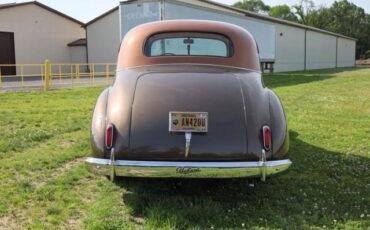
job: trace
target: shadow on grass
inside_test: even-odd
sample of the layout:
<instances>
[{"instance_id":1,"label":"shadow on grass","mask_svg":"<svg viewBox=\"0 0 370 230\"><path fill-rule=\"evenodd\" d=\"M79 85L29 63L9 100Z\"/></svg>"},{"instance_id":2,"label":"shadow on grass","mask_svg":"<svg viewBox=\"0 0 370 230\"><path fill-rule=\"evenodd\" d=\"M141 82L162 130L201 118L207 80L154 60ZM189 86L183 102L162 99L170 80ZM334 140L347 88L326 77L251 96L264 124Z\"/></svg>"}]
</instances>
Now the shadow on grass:
<instances>
[{"instance_id":1,"label":"shadow on grass","mask_svg":"<svg viewBox=\"0 0 370 230\"><path fill-rule=\"evenodd\" d=\"M334 77L338 74L345 72L356 70L356 68L339 68L337 69L332 69L316 70L308 71L292 72L288 72L268 74L263 74L263 80L265 85L270 88L276 88L285 86L289 86L308 83L316 81L321 81L329 79Z\"/></svg>"},{"instance_id":2,"label":"shadow on grass","mask_svg":"<svg viewBox=\"0 0 370 230\"><path fill-rule=\"evenodd\" d=\"M160 227L187 228L247 228L259 227L286 228L334 227L351 222L355 228L366 228L369 224L370 197L368 197L370 172L370 159L361 157L347 156L308 144L299 139L297 132L291 132L291 147L289 157L293 162L292 167L285 173L269 178L266 183L259 182L253 187L248 186L245 179L200 180L186 179L146 179L122 178L116 183L127 191L122 194L123 203L130 209L130 214L133 219L144 218L150 228Z\"/></svg>"}]
</instances>

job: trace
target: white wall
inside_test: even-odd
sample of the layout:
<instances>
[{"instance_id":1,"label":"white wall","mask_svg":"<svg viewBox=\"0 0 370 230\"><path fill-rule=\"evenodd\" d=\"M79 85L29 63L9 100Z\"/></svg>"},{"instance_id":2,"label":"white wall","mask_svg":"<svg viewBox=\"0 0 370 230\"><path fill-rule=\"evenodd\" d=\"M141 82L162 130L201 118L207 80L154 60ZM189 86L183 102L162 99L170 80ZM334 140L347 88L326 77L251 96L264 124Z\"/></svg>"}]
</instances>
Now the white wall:
<instances>
[{"instance_id":1,"label":"white wall","mask_svg":"<svg viewBox=\"0 0 370 230\"><path fill-rule=\"evenodd\" d=\"M119 23L119 10L117 10L90 24L86 27L87 35L88 59L89 63L116 63L120 44Z\"/></svg>"},{"instance_id":2,"label":"white wall","mask_svg":"<svg viewBox=\"0 0 370 230\"><path fill-rule=\"evenodd\" d=\"M356 43L355 41L343 38L338 38L338 55L337 60L338 62L337 67L351 67L355 65L355 53Z\"/></svg>"},{"instance_id":3,"label":"white wall","mask_svg":"<svg viewBox=\"0 0 370 230\"><path fill-rule=\"evenodd\" d=\"M197 0L177 0L177 1L194 5L207 8L210 9L221 11L228 13L231 13L237 15L244 16L244 14L243 13L234 11L226 8L211 4ZM167 2L171 2L171 0L167 0Z\"/></svg>"},{"instance_id":4,"label":"white wall","mask_svg":"<svg viewBox=\"0 0 370 230\"><path fill-rule=\"evenodd\" d=\"M321 33L312 31L307 31L306 58L306 70L312 69L336 68L336 37L334 36Z\"/></svg>"},{"instance_id":5,"label":"white wall","mask_svg":"<svg viewBox=\"0 0 370 230\"><path fill-rule=\"evenodd\" d=\"M276 24L276 59L274 67L274 72L293 71L304 70L305 54L305 30L300 28L278 24Z\"/></svg>"},{"instance_id":6,"label":"white wall","mask_svg":"<svg viewBox=\"0 0 370 230\"><path fill-rule=\"evenodd\" d=\"M9 32L14 32L16 64L36 64L43 63L45 59L49 59L52 62L66 63L70 62L70 53L67 44L75 40L85 37L85 33L81 25L66 18L51 12L34 4L23 5L0 10L0 31Z\"/></svg>"}]
</instances>

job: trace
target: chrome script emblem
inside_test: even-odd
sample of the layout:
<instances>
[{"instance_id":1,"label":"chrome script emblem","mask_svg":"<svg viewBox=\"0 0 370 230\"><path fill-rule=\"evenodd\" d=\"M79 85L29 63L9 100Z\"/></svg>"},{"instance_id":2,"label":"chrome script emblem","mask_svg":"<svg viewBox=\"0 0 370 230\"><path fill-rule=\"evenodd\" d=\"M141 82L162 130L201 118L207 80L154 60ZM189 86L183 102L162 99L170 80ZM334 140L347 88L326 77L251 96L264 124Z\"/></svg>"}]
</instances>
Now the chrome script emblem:
<instances>
[{"instance_id":1,"label":"chrome script emblem","mask_svg":"<svg viewBox=\"0 0 370 230\"><path fill-rule=\"evenodd\" d=\"M176 173L183 174L189 174L198 173L202 170L200 168L186 167L177 167L176 169Z\"/></svg>"}]
</instances>

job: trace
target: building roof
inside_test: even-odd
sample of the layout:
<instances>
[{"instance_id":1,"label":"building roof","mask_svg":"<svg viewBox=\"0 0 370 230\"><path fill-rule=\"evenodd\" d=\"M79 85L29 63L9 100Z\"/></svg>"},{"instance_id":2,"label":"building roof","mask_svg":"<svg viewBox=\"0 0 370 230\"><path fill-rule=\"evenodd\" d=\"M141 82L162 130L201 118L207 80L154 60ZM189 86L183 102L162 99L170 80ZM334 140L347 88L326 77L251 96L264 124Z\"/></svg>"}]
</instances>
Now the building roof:
<instances>
[{"instance_id":1,"label":"building roof","mask_svg":"<svg viewBox=\"0 0 370 230\"><path fill-rule=\"evenodd\" d=\"M86 23L84 26L85 27L93 23L106 16L110 14L119 9L119 7L117 6L99 16Z\"/></svg>"},{"instance_id":2,"label":"building roof","mask_svg":"<svg viewBox=\"0 0 370 230\"><path fill-rule=\"evenodd\" d=\"M67 46L71 47L78 46L86 46L87 44L87 39L85 38L81 38L79 39L78 39L74 41L67 44Z\"/></svg>"},{"instance_id":3,"label":"building roof","mask_svg":"<svg viewBox=\"0 0 370 230\"><path fill-rule=\"evenodd\" d=\"M21 6L27 5L34 4L49 11L65 18L81 25L82 27L84 24L84 23L78 20L60 12L52 8L41 3L37 1L31 1L29 2L17 3L1 4L0 6L0 10L3 9L11 8Z\"/></svg>"}]
</instances>

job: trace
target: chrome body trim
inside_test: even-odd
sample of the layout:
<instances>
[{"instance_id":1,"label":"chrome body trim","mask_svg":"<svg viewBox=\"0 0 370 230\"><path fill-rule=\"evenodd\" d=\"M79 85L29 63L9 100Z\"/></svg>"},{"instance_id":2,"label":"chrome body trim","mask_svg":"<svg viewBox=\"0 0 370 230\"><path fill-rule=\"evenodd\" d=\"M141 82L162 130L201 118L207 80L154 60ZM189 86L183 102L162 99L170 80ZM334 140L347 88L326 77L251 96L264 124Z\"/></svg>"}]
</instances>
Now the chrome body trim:
<instances>
[{"instance_id":1,"label":"chrome body trim","mask_svg":"<svg viewBox=\"0 0 370 230\"><path fill-rule=\"evenodd\" d=\"M114 148L112 148L110 154L109 166L110 168L110 180L113 181L114 181L115 175L115 153Z\"/></svg>"},{"instance_id":2,"label":"chrome body trim","mask_svg":"<svg viewBox=\"0 0 370 230\"><path fill-rule=\"evenodd\" d=\"M250 177L261 177L262 180L268 176L284 171L289 168L292 163L289 159L266 161L263 160L250 162L214 162L164 161L146 161L124 160L116 160L113 162L109 159L95 158L89 157L85 160L87 164L95 166L94 168L99 173L106 175L110 175L112 165L114 165L114 171L116 176L139 177L167 177L190 178L227 178Z\"/></svg>"},{"instance_id":3,"label":"chrome body trim","mask_svg":"<svg viewBox=\"0 0 370 230\"><path fill-rule=\"evenodd\" d=\"M185 146L185 156L187 159L190 149L190 142L192 137L192 133L190 132L185 132L185 143L186 141Z\"/></svg>"},{"instance_id":4,"label":"chrome body trim","mask_svg":"<svg viewBox=\"0 0 370 230\"><path fill-rule=\"evenodd\" d=\"M262 152L261 157L259 163L261 170L261 180L264 181L266 180L267 172L266 156L266 153L264 149L262 149Z\"/></svg>"}]
</instances>

